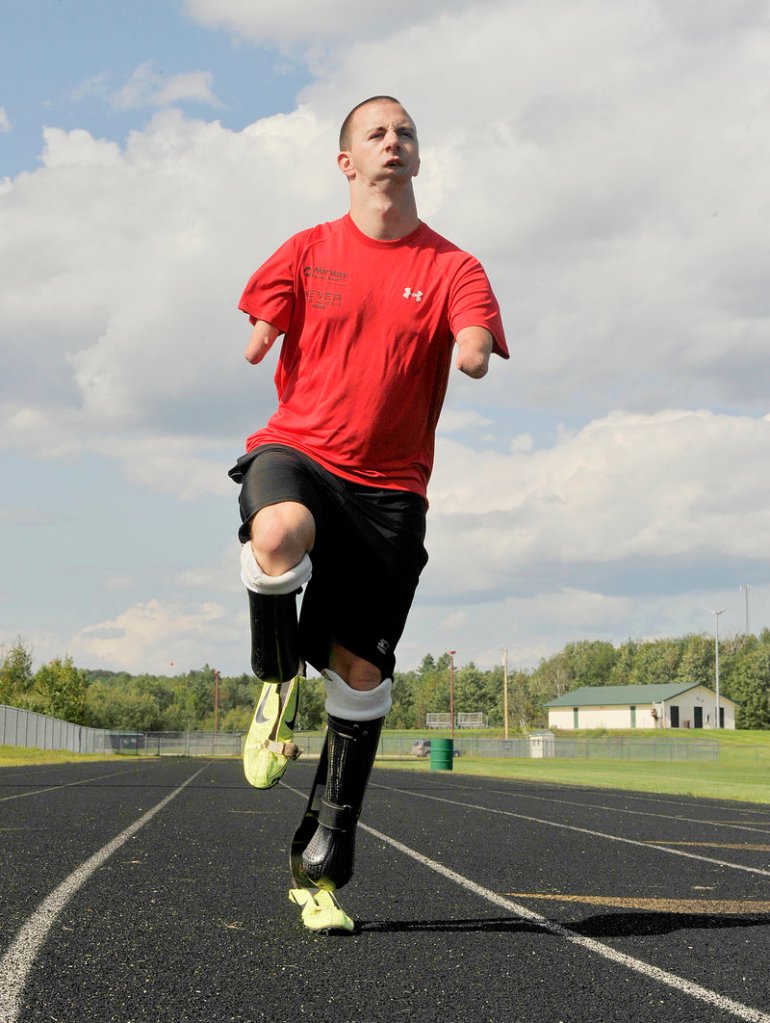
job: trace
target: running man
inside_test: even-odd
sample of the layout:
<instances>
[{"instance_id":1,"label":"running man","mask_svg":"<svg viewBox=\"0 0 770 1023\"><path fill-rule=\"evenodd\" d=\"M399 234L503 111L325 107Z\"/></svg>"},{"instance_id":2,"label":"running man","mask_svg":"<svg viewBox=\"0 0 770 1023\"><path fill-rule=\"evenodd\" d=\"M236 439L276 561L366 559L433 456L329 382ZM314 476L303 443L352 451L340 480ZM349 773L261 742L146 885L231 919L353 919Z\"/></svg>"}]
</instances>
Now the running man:
<instances>
[{"instance_id":1,"label":"running man","mask_svg":"<svg viewBox=\"0 0 770 1023\"><path fill-rule=\"evenodd\" d=\"M427 486L433 465L434 437L452 365L475 380L486 375L491 353L509 358L498 305L481 264L419 221L413 185L421 164L415 124L401 104L390 96L375 96L355 106L342 125L337 163L350 188L349 214L293 235L250 277L239 305L254 326L244 356L258 365L280 335L283 339L275 378L279 407L265 426L247 438L246 452L229 474L240 485L242 577L249 596L253 671L264 682L244 751L245 777L257 788L272 787L298 752L292 733L306 662L324 677L328 726L321 776L324 787L321 808L298 852L294 900L304 906L303 921L314 930L353 928L333 896L353 874L355 831L384 719L390 709L395 653L427 555L424 547ZM295 596L305 588L298 622Z\"/></svg>"}]
</instances>

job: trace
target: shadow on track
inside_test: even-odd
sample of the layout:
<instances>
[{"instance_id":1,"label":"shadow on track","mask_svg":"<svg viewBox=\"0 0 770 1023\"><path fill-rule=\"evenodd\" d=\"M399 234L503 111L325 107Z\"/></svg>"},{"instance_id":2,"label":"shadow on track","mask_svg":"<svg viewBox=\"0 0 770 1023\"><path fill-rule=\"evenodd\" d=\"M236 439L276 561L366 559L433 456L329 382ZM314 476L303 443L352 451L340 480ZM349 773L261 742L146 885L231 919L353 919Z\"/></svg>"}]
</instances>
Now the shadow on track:
<instances>
[{"instance_id":1,"label":"shadow on track","mask_svg":"<svg viewBox=\"0 0 770 1023\"><path fill-rule=\"evenodd\" d=\"M602 938L659 935L672 933L679 930L698 929L706 930L764 926L770 925L770 914L761 914L740 916L730 915L643 912L629 913L601 914L589 917L581 921L563 922L563 926L583 936L598 939Z\"/></svg>"},{"instance_id":2,"label":"shadow on track","mask_svg":"<svg viewBox=\"0 0 770 1023\"><path fill-rule=\"evenodd\" d=\"M698 914L652 913L617 913L595 915L580 921L551 921L577 934L597 939L603 938L660 935L688 929L726 929L765 926L770 925L770 915L733 916ZM513 917L457 920L358 921L355 933L444 932L450 933L489 932L516 933L543 933L543 926Z\"/></svg>"},{"instance_id":3,"label":"shadow on track","mask_svg":"<svg viewBox=\"0 0 770 1023\"><path fill-rule=\"evenodd\" d=\"M427 932L505 932L515 933L532 932L542 933L542 928L527 921L512 917L488 918L457 920L357 921L356 933L389 933L426 931Z\"/></svg>"}]
</instances>

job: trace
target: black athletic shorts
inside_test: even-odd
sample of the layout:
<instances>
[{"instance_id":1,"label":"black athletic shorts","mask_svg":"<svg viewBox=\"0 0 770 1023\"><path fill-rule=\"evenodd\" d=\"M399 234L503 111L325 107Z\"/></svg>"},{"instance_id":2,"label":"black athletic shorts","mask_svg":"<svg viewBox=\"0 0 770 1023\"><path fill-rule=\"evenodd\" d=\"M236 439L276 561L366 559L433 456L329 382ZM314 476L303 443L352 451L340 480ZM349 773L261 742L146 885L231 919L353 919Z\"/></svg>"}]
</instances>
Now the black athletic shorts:
<instances>
[{"instance_id":1,"label":"black athletic shorts","mask_svg":"<svg viewBox=\"0 0 770 1023\"><path fill-rule=\"evenodd\" d=\"M289 501L305 504L315 519L316 543L310 555L314 571L303 595L299 621L300 656L319 671L328 667L332 640L380 668L383 678L392 676L395 664L395 648L402 634L420 575L428 559L425 547L425 502L418 494L377 488L351 482L332 474L305 455L284 445L262 445L240 458L228 475L241 486L240 505L242 524L238 534L242 543L249 542L251 521L256 512L269 505Z\"/></svg>"}]
</instances>

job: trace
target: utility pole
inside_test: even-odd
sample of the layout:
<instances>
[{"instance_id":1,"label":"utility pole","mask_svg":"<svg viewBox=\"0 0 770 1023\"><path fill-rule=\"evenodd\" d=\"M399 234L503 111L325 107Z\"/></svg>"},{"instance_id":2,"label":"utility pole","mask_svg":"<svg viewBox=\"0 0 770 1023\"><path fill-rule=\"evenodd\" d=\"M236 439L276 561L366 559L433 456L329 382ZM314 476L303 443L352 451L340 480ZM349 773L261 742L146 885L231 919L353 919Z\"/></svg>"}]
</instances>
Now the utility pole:
<instances>
[{"instance_id":1,"label":"utility pole","mask_svg":"<svg viewBox=\"0 0 770 1023\"><path fill-rule=\"evenodd\" d=\"M453 741L454 738L454 656L457 651L451 650L448 653L450 657L450 734Z\"/></svg>"},{"instance_id":2,"label":"utility pole","mask_svg":"<svg viewBox=\"0 0 770 1023\"><path fill-rule=\"evenodd\" d=\"M214 733L218 734L219 712L219 693L220 671L215 669L214 672Z\"/></svg>"},{"instance_id":3,"label":"utility pole","mask_svg":"<svg viewBox=\"0 0 770 1023\"><path fill-rule=\"evenodd\" d=\"M508 664L507 647L503 649L503 684L504 706L504 737L507 741L509 737L509 714L508 691Z\"/></svg>"},{"instance_id":4,"label":"utility pole","mask_svg":"<svg viewBox=\"0 0 770 1023\"><path fill-rule=\"evenodd\" d=\"M749 601L749 594L752 587L748 584L743 584L740 588L745 594L745 634L747 637L750 633Z\"/></svg>"},{"instance_id":5,"label":"utility pole","mask_svg":"<svg viewBox=\"0 0 770 1023\"><path fill-rule=\"evenodd\" d=\"M715 617L715 678L716 700L716 719L715 726L717 729L721 728L720 711L720 681L719 658L719 617L728 609L722 609L718 611L710 611Z\"/></svg>"}]
</instances>

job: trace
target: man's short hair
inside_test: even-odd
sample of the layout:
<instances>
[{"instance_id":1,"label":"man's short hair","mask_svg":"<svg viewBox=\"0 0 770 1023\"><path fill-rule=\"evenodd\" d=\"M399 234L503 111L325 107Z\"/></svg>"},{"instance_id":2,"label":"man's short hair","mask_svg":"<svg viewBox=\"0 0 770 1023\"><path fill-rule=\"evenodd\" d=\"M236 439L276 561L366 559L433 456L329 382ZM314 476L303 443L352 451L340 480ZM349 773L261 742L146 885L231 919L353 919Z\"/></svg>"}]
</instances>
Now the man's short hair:
<instances>
[{"instance_id":1,"label":"man's short hair","mask_svg":"<svg viewBox=\"0 0 770 1023\"><path fill-rule=\"evenodd\" d=\"M374 102L391 102L403 107L400 101L392 96L386 95L377 95L368 98L358 104L348 113L341 126L339 138L339 148L341 152L349 149L350 139L350 130L354 116L358 110Z\"/></svg>"}]
</instances>

